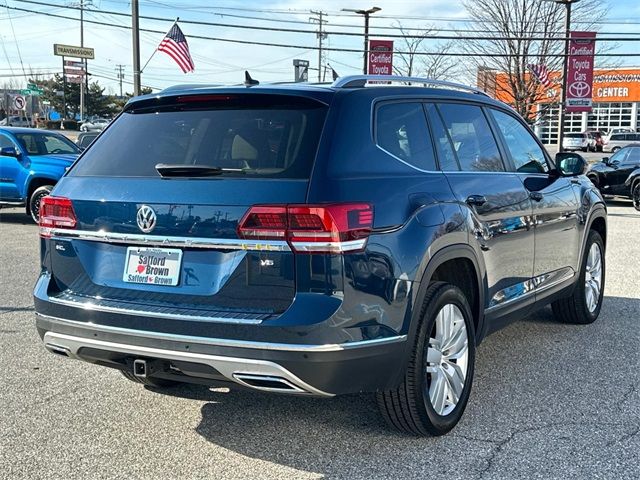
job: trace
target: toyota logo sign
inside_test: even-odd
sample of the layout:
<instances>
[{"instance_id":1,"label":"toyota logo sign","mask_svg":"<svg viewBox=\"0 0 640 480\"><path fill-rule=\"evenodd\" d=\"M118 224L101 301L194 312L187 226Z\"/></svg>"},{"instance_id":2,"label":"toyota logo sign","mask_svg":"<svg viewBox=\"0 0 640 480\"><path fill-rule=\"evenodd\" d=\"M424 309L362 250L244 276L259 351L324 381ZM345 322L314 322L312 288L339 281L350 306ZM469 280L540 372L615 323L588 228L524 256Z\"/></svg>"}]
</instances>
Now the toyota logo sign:
<instances>
[{"instance_id":1,"label":"toyota logo sign","mask_svg":"<svg viewBox=\"0 0 640 480\"><path fill-rule=\"evenodd\" d=\"M157 219L155 211L151 207L146 205L143 205L138 209L136 218L138 226L142 232L147 233L151 232L155 228Z\"/></svg>"},{"instance_id":2,"label":"toyota logo sign","mask_svg":"<svg viewBox=\"0 0 640 480\"><path fill-rule=\"evenodd\" d=\"M591 86L587 83L582 81L578 81L573 83L568 87L572 97L577 98L581 98L588 97L591 91Z\"/></svg>"}]
</instances>

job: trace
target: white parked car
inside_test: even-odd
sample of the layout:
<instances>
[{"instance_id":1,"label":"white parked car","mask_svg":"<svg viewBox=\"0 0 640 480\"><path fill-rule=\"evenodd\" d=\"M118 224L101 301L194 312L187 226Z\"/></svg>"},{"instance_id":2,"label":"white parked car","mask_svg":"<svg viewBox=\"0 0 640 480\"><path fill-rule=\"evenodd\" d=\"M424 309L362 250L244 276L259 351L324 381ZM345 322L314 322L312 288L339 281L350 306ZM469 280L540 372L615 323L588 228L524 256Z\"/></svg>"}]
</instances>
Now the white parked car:
<instances>
[{"instance_id":1,"label":"white parked car","mask_svg":"<svg viewBox=\"0 0 640 480\"><path fill-rule=\"evenodd\" d=\"M84 132L93 131L102 131L110 122L110 120L104 119L99 118L91 121L86 121L82 123L80 127L80 131Z\"/></svg>"},{"instance_id":2,"label":"white parked car","mask_svg":"<svg viewBox=\"0 0 640 480\"><path fill-rule=\"evenodd\" d=\"M585 152L591 149L590 140L590 136L585 133L565 133L563 138L562 147L564 151L570 151L581 150ZM594 142L594 148L595 146L595 140Z\"/></svg>"}]
</instances>

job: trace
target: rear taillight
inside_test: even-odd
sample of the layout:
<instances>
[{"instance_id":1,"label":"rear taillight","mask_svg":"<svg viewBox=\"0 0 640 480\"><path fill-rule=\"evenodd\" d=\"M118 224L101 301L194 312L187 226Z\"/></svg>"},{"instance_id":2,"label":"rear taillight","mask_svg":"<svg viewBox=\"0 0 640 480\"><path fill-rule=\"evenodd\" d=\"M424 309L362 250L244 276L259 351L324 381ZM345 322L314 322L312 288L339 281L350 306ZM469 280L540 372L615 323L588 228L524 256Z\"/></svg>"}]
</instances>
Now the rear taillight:
<instances>
[{"instance_id":1,"label":"rear taillight","mask_svg":"<svg viewBox=\"0 0 640 480\"><path fill-rule=\"evenodd\" d=\"M251 207L240 221L237 230L239 237L247 239L262 240L286 240L294 251L313 253L336 253L357 251L363 249L373 226L373 210L371 205L363 203L351 203L347 204L313 205L259 205Z\"/></svg>"},{"instance_id":2,"label":"rear taillight","mask_svg":"<svg viewBox=\"0 0 640 480\"><path fill-rule=\"evenodd\" d=\"M58 228L64 228L71 229L75 228L77 221L71 200L67 198L50 196L46 196L41 199L39 214L39 219L40 235L44 237L49 237L51 233L51 229Z\"/></svg>"}]
</instances>

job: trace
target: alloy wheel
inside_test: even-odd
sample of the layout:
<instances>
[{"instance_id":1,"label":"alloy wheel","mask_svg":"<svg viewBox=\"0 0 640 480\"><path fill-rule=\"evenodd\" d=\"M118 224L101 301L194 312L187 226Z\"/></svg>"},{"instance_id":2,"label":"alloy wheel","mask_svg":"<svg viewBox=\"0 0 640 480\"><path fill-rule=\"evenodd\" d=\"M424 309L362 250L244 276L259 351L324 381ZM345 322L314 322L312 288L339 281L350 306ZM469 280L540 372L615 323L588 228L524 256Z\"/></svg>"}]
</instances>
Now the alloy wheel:
<instances>
[{"instance_id":1,"label":"alloy wheel","mask_svg":"<svg viewBox=\"0 0 640 480\"><path fill-rule=\"evenodd\" d=\"M590 248L586 263L585 282L585 299L588 310L592 313L596 310L600 297L602 282L602 254L599 245L595 243L593 243Z\"/></svg>"},{"instance_id":2,"label":"alloy wheel","mask_svg":"<svg viewBox=\"0 0 640 480\"><path fill-rule=\"evenodd\" d=\"M437 314L427 351L426 372L427 379L426 386L428 397L433 408L438 415L445 416L451 413L455 408L459 401L463 391L468 368L468 337L466 324L462 312L456 304L447 304Z\"/></svg>"}]
</instances>

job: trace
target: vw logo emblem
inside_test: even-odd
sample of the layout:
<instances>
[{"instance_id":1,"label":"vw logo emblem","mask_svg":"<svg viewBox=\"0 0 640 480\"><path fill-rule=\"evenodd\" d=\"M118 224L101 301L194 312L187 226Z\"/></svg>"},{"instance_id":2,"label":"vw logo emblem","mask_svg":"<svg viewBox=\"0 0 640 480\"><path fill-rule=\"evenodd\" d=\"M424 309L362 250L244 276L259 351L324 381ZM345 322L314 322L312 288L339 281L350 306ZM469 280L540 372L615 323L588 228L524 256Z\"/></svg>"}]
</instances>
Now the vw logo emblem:
<instances>
[{"instance_id":1,"label":"vw logo emblem","mask_svg":"<svg viewBox=\"0 0 640 480\"><path fill-rule=\"evenodd\" d=\"M138 210L136 216L137 224L141 231L145 233L149 233L155 228L157 219L155 211L151 207L146 205L142 205Z\"/></svg>"},{"instance_id":2,"label":"vw logo emblem","mask_svg":"<svg viewBox=\"0 0 640 480\"><path fill-rule=\"evenodd\" d=\"M575 98L583 98L588 96L591 90L591 86L587 83L582 81L572 83L569 87L570 94Z\"/></svg>"}]
</instances>

